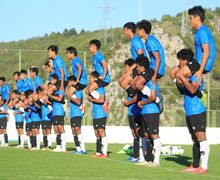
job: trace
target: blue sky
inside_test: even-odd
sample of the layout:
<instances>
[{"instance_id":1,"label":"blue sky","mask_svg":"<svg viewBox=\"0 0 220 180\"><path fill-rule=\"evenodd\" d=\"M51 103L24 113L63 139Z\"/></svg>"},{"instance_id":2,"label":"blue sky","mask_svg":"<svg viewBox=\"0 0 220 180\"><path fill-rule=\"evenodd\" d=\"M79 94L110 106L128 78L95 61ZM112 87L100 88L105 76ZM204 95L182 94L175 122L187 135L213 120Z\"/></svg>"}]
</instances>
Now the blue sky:
<instances>
[{"instance_id":1,"label":"blue sky","mask_svg":"<svg viewBox=\"0 0 220 180\"><path fill-rule=\"evenodd\" d=\"M105 26L105 17L103 12L104 0L9 0L0 0L0 42L4 41L5 42L15 40L26 39L32 37L44 35L46 33L57 32L57 31L61 32L66 28L70 28L75 27L78 32L83 28L90 31L102 28ZM207 8L211 8L220 7L220 0L106 0L111 8L112 6L107 23L107 27L119 27L128 21L132 21L136 22L142 18L150 19L154 18L159 19L165 14L176 15L177 13L187 9L192 6L197 5L201 5Z\"/></svg>"}]
</instances>

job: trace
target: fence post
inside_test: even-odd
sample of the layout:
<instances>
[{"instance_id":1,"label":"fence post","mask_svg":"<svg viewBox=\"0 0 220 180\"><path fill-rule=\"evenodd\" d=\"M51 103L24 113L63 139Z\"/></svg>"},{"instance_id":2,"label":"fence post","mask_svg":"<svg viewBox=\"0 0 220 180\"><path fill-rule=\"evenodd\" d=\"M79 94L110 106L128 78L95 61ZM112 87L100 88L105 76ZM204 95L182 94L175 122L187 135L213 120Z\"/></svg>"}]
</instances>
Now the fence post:
<instances>
[{"instance_id":1,"label":"fence post","mask_svg":"<svg viewBox=\"0 0 220 180\"><path fill-rule=\"evenodd\" d=\"M19 73L21 69L21 49L19 49Z\"/></svg>"}]
</instances>

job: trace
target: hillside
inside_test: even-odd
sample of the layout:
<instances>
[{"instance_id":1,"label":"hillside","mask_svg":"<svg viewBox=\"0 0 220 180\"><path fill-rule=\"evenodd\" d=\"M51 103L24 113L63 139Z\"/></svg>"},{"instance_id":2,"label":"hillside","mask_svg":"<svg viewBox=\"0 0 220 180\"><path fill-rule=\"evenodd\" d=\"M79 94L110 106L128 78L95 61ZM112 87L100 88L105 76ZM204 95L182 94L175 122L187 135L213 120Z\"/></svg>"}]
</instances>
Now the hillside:
<instances>
[{"instance_id":1,"label":"hillside","mask_svg":"<svg viewBox=\"0 0 220 180\"><path fill-rule=\"evenodd\" d=\"M4 75L11 84L14 84L11 80L12 73L19 69L19 53L18 49L21 49L20 56L22 68L26 69L33 65L41 67L47 58L47 47L52 44L57 44L60 48L59 53L64 59L71 73L70 64L65 56L65 49L69 46L75 46L79 52L79 56L83 59L87 69L88 74L92 71L91 58L87 50L89 40L96 38L101 40L103 43L103 31L85 32L84 30L77 34L74 28L69 30L64 29L64 32L52 33L43 37L37 37L15 42L0 43L0 76ZM166 76L158 82L161 85L165 103L165 110L161 117L161 124L167 126L181 126L185 124L184 115L182 108L182 101L175 88L170 80L168 75L170 68L177 63L176 56L176 52L183 47L193 47L193 34L189 26L185 37L181 37L181 21L182 15L178 14L175 18L168 15L164 16L161 21L152 20L154 29L153 27L152 33L161 41L165 49L166 55ZM114 125L127 125L127 117L126 108L121 106L121 99L126 97L126 95L118 85L117 81L123 67L123 63L126 58L130 57L129 46L129 41L125 39L122 28L107 30L109 35L107 44L102 46L102 51L105 55L107 60L112 78L112 83L107 89L107 95L110 102L110 107L111 111L109 116L108 123ZM219 25L220 13L220 8L216 8L216 10L208 10L207 15L206 23L213 32L216 41L217 51L217 56L213 72L210 83L211 86L220 88L220 60L220 35ZM218 91L214 88L211 93L210 110L220 110L220 99ZM219 112L220 111L210 111L210 126L216 126L216 118ZM90 105L84 118L85 124L91 124ZM43 70L39 73L45 80L46 76Z\"/></svg>"}]
</instances>

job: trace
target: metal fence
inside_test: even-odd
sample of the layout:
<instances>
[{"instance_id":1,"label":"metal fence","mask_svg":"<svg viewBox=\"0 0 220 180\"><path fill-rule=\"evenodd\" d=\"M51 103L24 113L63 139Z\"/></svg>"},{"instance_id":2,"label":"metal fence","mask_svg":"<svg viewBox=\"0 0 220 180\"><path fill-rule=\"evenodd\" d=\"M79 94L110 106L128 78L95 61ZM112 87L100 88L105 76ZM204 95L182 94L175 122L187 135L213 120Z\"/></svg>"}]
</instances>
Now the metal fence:
<instances>
[{"instance_id":1,"label":"metal fence","mask_svg":"<svg viewBox=\"0 0 220 180\"><path fill-rule=\"evenodd\" d=\"M10 49L0 49L0 76L5 76L12 88L14 84L12 77L13 72L18 71L22 69L27 69L34 65L40 68L42 67L44 62L48 59L46 50L32 50ZM161 93L164 98L164 111L160 117L160 122L161 126L185 126L185 116L183 108L183 97L179 95L177 91L175 86L171 84L172 85L166 86L161 86ZM122 99L126 97L126 93L120 88L117 82L112 82L107 88L107 98L110 103L110 110L107 122L108 125L128 125L127 114L127 108L123 107L121 103ZM205 77L206 90L208 91L207 103L208 101L207 110L207 115L208 119L207 124L210 127L220 127L220 122L218 119L220 116L220 82L211 82L210 75ZM86 105L86 111L83 120L84 125L92 125L92 120L91 103L88 102L84 95L84 102ZM91 63L87 62L88 57L86 51L78 52L79 56L83 61L85 65L88 72L92 71ZM64 59L69 71L71 75L71 65L65 56L65 52L60 52L61 57ZM65 106L66 108L66 123L69 124L69 103L67 102ZM45 71L41 69L39 74L45 81L47 76Z\"/></svg>"}]
</instances>

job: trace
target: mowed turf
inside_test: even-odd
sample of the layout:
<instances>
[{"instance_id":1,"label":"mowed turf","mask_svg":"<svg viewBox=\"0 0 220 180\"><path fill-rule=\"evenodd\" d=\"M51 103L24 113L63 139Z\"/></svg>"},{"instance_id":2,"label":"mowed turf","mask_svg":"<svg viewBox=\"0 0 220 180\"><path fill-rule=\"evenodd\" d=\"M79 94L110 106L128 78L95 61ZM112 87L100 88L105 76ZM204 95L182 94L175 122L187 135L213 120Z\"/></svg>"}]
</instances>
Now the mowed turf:
<instances>
[{"instance_id":1,"label":"mowed turf","mask_svg":"<svg viewBox=\"0 0 220 180\"><path fill-rule=\"evenodd\" d=\"M109 159L99 159L91 157L94 154L95 144L87 144L88 155L77 155L69 153L58 153L47 151L33 151L16 149L15 146L7 148L0 148L0 180L6 180L4 179L14 180L12 179L21 180L19 179L25 180L30 179L34 180L41 179L63 179L61 180L76 179L129 179L133 180L140 179L200 179L198 180L207 179L220 179L220 173L219 169L220 165L220 145L212 145L211 149L209 165L209 172L206 174L190 174L181 172L191 161L191 146L183 146L185 151L182 156L161 156L161 167L157 168L138 166L133 163L127 161L128 155L115 153L120 150L123 146L118 144L109 144ZM68 150L73 150L73 145L68 143Z\"/></svg>"}]
</instances>

